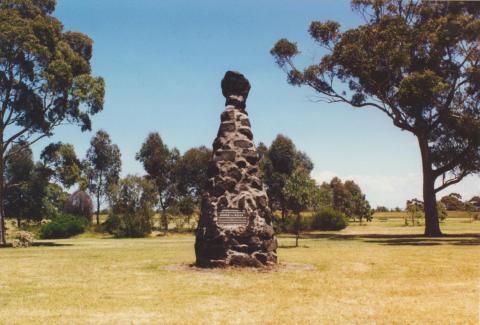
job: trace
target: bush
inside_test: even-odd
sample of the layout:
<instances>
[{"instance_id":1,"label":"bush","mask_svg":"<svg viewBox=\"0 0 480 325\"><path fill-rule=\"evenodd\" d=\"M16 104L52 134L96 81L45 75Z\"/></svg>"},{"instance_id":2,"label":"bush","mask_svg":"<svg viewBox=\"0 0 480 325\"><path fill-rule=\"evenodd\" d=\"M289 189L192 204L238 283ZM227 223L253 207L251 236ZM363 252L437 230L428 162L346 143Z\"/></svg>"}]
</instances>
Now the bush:
<instances>
[{"instance_id":1,"label":"bush","mask_svg":"<svg viewBox=\"0 0 480 325\"><path fill-rule=\"evenodd\" d=\"M87 221L83 218L65 214L61 214L57 216L50 222L42 225L39 232L40 238L45 239L58 239L67 238L83 233L86 229L87 225Z\"/></svg>"},{"instance_id":2,"label":"bush","mask_svg":"<svg viewBox=\"0 0 480 325\"><path fill-rule=\"evenodd\" d=\"M330 208L327 208L316 211L312 217L311 224L311 229L318 230L340 230L346 228L348 225L348 220L346 216L342 213L337 211Z\"/></svg>"},{"instance_id":3,"label":"bush","mask_svg":"<svg viewBox=\"0 0 480 325\"><path fill-rule=\"evenodd\" d=\"M112 204L113 202L112 212L104 223L103 226L105 230L116 237L143 237L149 234L152 228L152 223L153 209L157 198L154 185L148 180L144 178L135 176L128 176L122 179L114 194L112 192Z\"/></svg>"},{"instance_id":4,"label":"bush","mask_svg":"<svg viewBox=\"0 0 480 325\"><path fill-rule=\"evenodd\" d=\"M33 245L33 234L27 231L18 231L16 234L15 240L13 241L12 246L15 248L25 248Z\"/></svg>"},{"instance_id":5,"label":"bush","mask_svg":"<svg viewBox=\"0 0 480 325\"><path fill-rule=\"evenodd\" d=\"M274 229L276 233L295 233L296 229L296 215L293 213L289 213L288 216L287 215L283 221L281 218L275 218L273 224ZM300 223L300 231L305 231L310 229L310 220L307 218L301 218Z\"/></svg>"},{"instance_id":6,"label":"bush","mask_svg":"<svg viewBox=\"0 0 480 325\"><path fill-rule=\"evenodd\" d=\"M126 213L121 215L113 214L109 215L107 219L103 224L103 230L113 235L118 238L129 237L133 238L137 238L144 237L150 233L152 228L151 221L151 216L146 216L142 214L136 214Z\"/></svg>"}]
</instances>

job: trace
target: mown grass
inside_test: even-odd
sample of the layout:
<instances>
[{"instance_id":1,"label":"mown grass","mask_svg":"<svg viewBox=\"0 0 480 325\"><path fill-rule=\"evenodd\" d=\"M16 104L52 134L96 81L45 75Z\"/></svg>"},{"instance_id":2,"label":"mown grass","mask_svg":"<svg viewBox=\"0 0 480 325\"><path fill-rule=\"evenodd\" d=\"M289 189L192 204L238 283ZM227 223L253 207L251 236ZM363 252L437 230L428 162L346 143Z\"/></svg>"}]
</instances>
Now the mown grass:
<instances>
[{"instance_id":1,"label":"mown grass","mask_svg":"<svg viewBox=\"0 0 480 325\"><path fill-rule=\"evenodd\" d=\"M479 324L480 236L480 221L471 223L464 219L450 219L442 226L448 237L433 239L420 237L424 227L402 227L402 220L393 218L385 222L376 221L367 225L354 224L339 232L315 232L302 235L298 249L293 247L294 237L280 236L279 256L282 263L311 264L313 269L263 273L241 270L233 270L198 272L165 269L166 266L194 262L193 235L172 235L143 239L117 239L99 238L91 234L68 240L38 241L38 246L26 249L3 248L0 252L0 324L267 324L393 324Z\"/></svg>"}]
</instances>

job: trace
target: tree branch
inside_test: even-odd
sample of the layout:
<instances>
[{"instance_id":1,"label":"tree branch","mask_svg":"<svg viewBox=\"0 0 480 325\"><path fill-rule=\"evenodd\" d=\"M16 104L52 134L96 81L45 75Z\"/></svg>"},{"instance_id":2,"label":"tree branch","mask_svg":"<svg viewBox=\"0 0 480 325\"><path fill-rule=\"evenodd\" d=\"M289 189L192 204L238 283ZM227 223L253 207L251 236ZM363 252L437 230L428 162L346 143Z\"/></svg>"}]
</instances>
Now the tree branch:
<instances>
[{"instance_id":1,"label":"tree branch","mask_svg":"<svg viewBox=\"0 0 480 325\"><path fill-rule=\"evenodd\" d=\"M465 170L464 170L457 176L445 182L434 190L435 192L436 193L446 188L451 185L458 183L466 176L470 173L469 172Z\"/></svg>"}]
</instances>

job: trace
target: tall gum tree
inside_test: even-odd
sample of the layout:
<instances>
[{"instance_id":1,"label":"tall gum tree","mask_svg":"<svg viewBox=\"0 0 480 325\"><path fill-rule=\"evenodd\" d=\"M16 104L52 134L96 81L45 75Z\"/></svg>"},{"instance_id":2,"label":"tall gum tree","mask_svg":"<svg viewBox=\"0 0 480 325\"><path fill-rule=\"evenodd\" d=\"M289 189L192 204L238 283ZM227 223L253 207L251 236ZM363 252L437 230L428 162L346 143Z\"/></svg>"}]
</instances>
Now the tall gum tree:
<instances>
[{"instance_id":1,"label":"tall gum tree","mask_svg":"<svg viewBox=\"0 0 480 325\"><path fill-rule=\"evenodd\" d=\"M89 150L88 148L86 158L83 162L83 172L87 182L87 186L88 190L96 200L96 224L100 225L100 209L102 204L112 192L119 181L121 169L121 153L119 147L113 143L108 133L103 130L99 130L91 140Z\"/></svg>"},{"instance_id":2,"label":"tall gum tree","mask_svg":"<svg viewBox=\"0 0 480 325\"><path fill-rule=\"evenodd\" d=\"M426 217L425 236L441 236L435 194L451 185L460 182L465 176L480 172L480 2L454 2L383 0L353 0L351 8L364 18L364 24L341 33L339 23L332 21L313 21L309 28L310 35L326 52L319 62L299 70L292 59L300 53L295 43L281 38L270 51L277 63L288 74L288 82L293 85L312 87L319 95L320 99L328 103L346 103L357 108L373 108L384 112L398 128L412 133L418 140L422 162L424 207Z\"/></svg>"},{"instance_id":3,"label":"tall gum tree","mask_svg":"<svg viewBox=\"0 0 480 325\"><path fill-rule=\"evenodd\" d=\"M6 161L12 156L43 138L51 136L56 126L67 124L73 124L81 127L82 131L91 130L91 115L103 110L104 90L104 82L102 78L92 76L90 61L92 54L92 39L81 33L64 31L62 23L52 15L56 4L55 0L1 0L0 5L0 172L4 175ZM0 243L5 243L4 200L4 176L0 182ZM16 144L17 151L8 150Z\"/></svg>"}]
</instances>

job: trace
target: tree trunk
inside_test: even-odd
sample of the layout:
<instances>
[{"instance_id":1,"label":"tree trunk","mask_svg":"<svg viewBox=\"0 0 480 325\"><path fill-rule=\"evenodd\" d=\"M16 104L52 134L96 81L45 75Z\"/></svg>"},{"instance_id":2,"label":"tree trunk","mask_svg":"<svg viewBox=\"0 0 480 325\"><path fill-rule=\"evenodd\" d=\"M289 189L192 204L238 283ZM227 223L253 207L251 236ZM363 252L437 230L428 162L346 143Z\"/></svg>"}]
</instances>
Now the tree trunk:
<instances>
[{"instance_id":1,"label":"tree trunk","mask_svg":"<svg viewBox=\"0 0 480 325\"><path fill-rule=\"evenodd\" d=\"M97 194L97 205L96 218L96 222L98 226L100 224L99 220L100 210L100 191L98 191Z\"/></svg>"},{"instance_id":2,"label":"tree trunk","mask_svg":"<svg viewBox=\"0 0 480 325\"><path fill-rule=\"evenodd\" d=\"M301 218L299 211L297 214L296 223L296 227L295 225L296 231L296 240L295 247L298 247L299 236L300 232L300 216Z\"/></svg>"},{"instance_id":3,"label":"tree trunk","mask_svg":"<svg viewBox=\"0 0 480 325\"><path fill-rule=\"evenodd\" d=\"M282 199L280 199L280 204L281 212L282 222L285 222L288 215L288 209L287 209L285 201Z\"/></svg>"},{"instance_id":4,"label":"tree trunk","mask_svg":"<svg viewBox=\"0 0 480 325\"><path fill-rule=\"evenodd\" d=\"M438 214L436 207L436 195L434 186L435 178L433 174L428 143L426 136L418 136L421 153L422 162L423 180L423 194L425 218L425 230L424 235L430 237L438 237L443 235L440 229Z\"/></svg>"},{"instance_id":5,"label":"tree trunk","mask_svg":"<svg viewBox=\"0 0 480 325\"><path fill-rule=\"evenodd\" d=\"M5 224L4 203L4 186L5 188L4 179L4 167L3 144L3 132L2 132L0 140L0 245L5 245L6 243L6 231Z\"/></svg>"},{"instance_id":6,"label":"tree trunk","mask_svg":"<svg viewBox=\"0 0 480 325\"><path fill-rule=\"evenodd\" d=\"M162 220L165 232L166 234L168 231L168 220L167 216L166 209L162 207Z\"/></svg>"}]
</instances>

